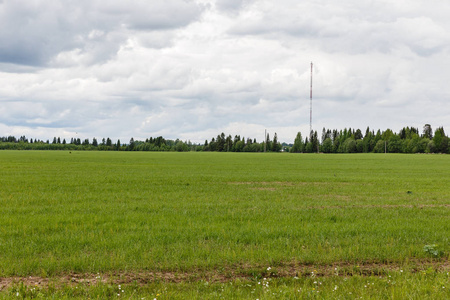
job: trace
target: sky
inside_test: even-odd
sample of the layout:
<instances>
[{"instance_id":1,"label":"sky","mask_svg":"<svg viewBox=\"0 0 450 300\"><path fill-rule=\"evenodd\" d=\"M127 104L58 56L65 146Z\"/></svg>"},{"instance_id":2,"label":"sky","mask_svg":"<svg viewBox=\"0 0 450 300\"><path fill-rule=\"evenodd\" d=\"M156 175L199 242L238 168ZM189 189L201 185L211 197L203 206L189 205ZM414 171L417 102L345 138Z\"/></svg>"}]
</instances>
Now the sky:
<instances>
[{"instance_id":1,"label":"sky","mask_svg":"<svg viewBox=\"0 0 450 300\"><path fill-rule=\"evenodd\" d=\"M301 0L126 0L0 0L0 136L23 136L45 140L59 137L68 139L72 137L120 140L125 143L132 137L137 140L160 136L199 143L223 133L263 141L265 129L272 139L275 132L279 141L292 143L298 131L305 137L309 135L311 61L313 65L313 129L321 133L323 127L331 129L360 128L364 133L366 128L398 131L405 126L417 127L420 131L427 122L435 129L441 126L450 134L450 1L444 0Z\"/></svg>"}]
</instances>

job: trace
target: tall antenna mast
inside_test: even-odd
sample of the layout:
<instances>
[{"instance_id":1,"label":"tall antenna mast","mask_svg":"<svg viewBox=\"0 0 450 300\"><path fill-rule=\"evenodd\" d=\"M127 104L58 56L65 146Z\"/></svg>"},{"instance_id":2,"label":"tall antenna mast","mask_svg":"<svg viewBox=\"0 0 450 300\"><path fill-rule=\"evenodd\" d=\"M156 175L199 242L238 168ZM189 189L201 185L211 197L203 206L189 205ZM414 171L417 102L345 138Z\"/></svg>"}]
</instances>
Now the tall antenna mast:
<instances>
[{"instance_id":1,"label":"tall antenna mast","mask_svg":"<svg viewBox=\"0 0 450 300\"><path fill-rule=\"evenodd\" d=\"M311 71L310 88L310 140L312 136L312 87L313 71L313 64L311 61Z\"/></svg>"}]
</instances>

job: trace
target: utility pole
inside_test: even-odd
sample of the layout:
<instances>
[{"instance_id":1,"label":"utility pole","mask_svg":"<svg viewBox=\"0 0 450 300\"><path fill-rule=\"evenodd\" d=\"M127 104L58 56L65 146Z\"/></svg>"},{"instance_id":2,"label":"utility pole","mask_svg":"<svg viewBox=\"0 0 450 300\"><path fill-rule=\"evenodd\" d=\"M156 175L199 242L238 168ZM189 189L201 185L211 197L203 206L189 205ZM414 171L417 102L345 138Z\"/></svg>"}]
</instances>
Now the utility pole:
<instances>
[{"instance_id":1,"label":"utility pole","mask_svg":"<svg viewBox=\"0 0 450 300\"><path fill-rule=\"evenodd\" d=\"M312 134L312 88L313 70L313 64L311 61L311 69L310 86L310 141L312 137L313 132Z\"/></svg>"},{"instance_id":2,"label":"utility pole","mask_svg":"<svg viewBox=\"0 0 450 300\"><path fill-rule=\"evenodd\" d=\"M266 152L266 148L267 138L267 132L266 131L268 130L265 129L264 144L264 154Z\"/></svg>"}]
</instances>

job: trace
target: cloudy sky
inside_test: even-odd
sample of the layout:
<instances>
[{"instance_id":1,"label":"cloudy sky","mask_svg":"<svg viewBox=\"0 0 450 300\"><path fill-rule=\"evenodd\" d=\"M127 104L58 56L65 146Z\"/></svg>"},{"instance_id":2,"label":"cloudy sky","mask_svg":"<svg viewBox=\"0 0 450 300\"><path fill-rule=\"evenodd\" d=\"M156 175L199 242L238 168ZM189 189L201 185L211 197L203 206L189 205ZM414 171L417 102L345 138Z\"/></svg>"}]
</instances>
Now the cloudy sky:
<instances>
[{"instance_id":1,"label":"cloudy sky","mask_svg":"<svg viewBox=\"0 0 450 300\"><path fill-rule=\"evenodd\" d=\"M450 3L446 0L301 0L126 0L0 0L0 136L12 135L43 139L80 137L90 139L108 137L126 142L132 137L142 139L153 136L202 142L221 133L263 139L265 128L272 135L277 132L279 140L292 143L298 130L306 137L309 130L309 105L310 63L313 62L313 128L320 133L323 127L334 129L353 128L391 129L397 132L404 126L422 127L427 122L434 128L442 126L450 133Z\"/></svg>"}]
</instances>

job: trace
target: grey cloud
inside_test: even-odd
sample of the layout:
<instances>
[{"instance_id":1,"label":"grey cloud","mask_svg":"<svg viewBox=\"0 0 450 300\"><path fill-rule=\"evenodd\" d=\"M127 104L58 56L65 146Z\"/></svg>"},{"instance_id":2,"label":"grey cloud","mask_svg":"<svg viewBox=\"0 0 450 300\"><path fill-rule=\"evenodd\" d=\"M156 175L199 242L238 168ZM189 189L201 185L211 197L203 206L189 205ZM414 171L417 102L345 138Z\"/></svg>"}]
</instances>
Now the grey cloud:
<instances>
[{"instance_id":1,"label":"grey cloud","mask_svg":"<svg viewBox=\"0 0 450 300\"><path fill-rule=\"evenodd\" d=\"M110 1L106 4L100 1L89 1L64 2L56 1L37 1L32 3L28 1L0 2L0 62L35 66L44 65L53 57L59 53L72 51L77 49L92 56L94 61L102 57L107 59L117 51L122 43L126 40L129 30L164 30L182 27L198 19L202 12L202 7L193 2L189 2L181 0L157 1ZM102 34L95 37L95 32Z\"/></svg>"},{"instance_id":2,"label":"grey cloud","mask_svg":"<svg viewBox=\"0 0 450 300\"><path fill-rule=\"evenodd\" d=\"M216 8L219 10L227 12L236 12L240 10L244 5L250 2L249 0L217 0L216 3Z\"/></svg>"},{"instance_id":3,"label":"grey cloud","mask_svg":"<svg viewBox=\"0 0 450 300\"><path fill-rule=\"evenodd\" d=\"M299 3L286 1L286 5L280 5L275 8L265 5L257 5L262 2L257 2L252 8L260 13L248 16L244 15L227 31L233 35L262 35L275 39L291 39L301 39L310 46L316 46L326 51L356 54L378 51L388 53L403 45L409 48L418 55L430 55L448 47L450 40L446 30L447 22L441 18L433 19L423 16L420 6L411 11L405 12L401 6L386 11L392 7L373 3L369 4L352 1L337 2L331 4L327 1L320 1L316 3L305 2Z\"/></svg>"},{"instance_id":4,"label":"grey cloud","mask_svg":"<svg viewBox=\"0 0 450 300\"><path fill-rule=\"evenodd\" d=\"M10 73L32 73L37 71L41 68L25 65L19 65L12 63L1 63L0 61L0 68L1 72Z\"/></svg>"},{"instance_id":5,"label":"grey cloud","mask_svg":"<svg viewBox=\"0 0 450 300\"><path fill-rule=\"evenodd\" d=\"M121 2L124 3L123 7L119 7L120 14L125 14L124 22L128 26L135 29L146 30L169 29L181 27L185 26L198 19L202 12L202 7L197 5L193 2L174 0L161 0L157 1L152 1L152 5L148 5L148 1L139 1L134 5L130 6L128 2Z\"/></svg>"}]
</instances>

